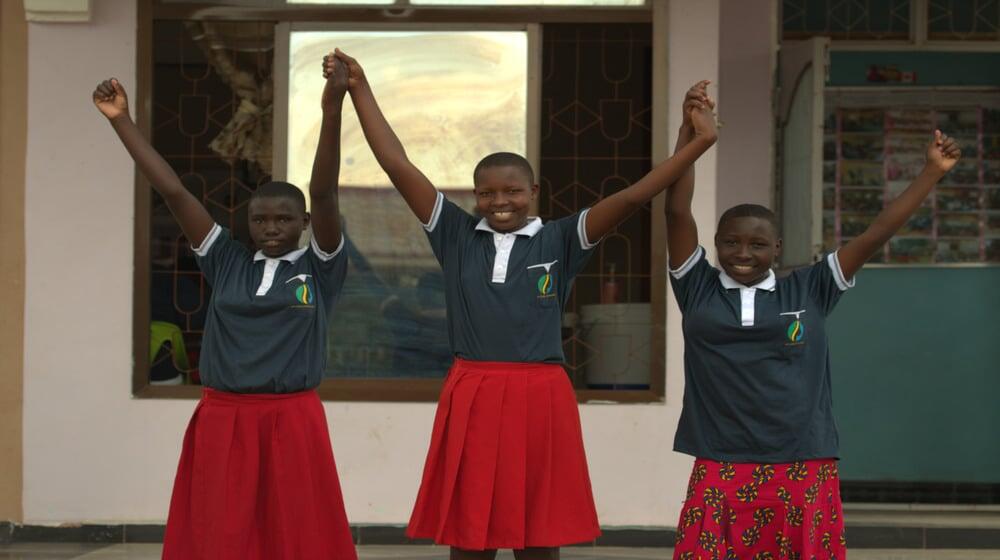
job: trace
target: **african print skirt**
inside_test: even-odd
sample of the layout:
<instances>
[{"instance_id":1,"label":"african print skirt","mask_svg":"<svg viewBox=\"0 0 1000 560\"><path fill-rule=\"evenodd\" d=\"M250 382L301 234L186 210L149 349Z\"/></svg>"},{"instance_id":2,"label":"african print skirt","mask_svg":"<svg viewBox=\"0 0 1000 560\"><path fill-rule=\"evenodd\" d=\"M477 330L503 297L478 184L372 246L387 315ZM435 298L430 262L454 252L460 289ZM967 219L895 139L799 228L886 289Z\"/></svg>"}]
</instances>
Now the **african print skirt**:
<instances>
[{"instance_id":1,"label":"african print skirt","mask_svg":"<svg viewBox=\"0 0 1000 560\"><path fill-rule=\"evenodd\" d=\"M438 406L420 490L406 534L412 538L432 538L438 543L469 550L507 548L552 547L594 540L600 533L584 451L576 396L564 370L558 364L485 362L456 359L444 384Z\"/></svg>"},{"instance_id":2,"label":"african print skirt","mask_svg":"<svg viewBox=\"0 0 1000 560\"><path fill-rule=\"evenodd\" d=\"M846 556L837 464L835 460L825 459L779 464L729 463L698 459L695 463L678 526L674 560L716 559L729 560L800 560L821 559L843 560Z\"/></svg>"}]
</instances>

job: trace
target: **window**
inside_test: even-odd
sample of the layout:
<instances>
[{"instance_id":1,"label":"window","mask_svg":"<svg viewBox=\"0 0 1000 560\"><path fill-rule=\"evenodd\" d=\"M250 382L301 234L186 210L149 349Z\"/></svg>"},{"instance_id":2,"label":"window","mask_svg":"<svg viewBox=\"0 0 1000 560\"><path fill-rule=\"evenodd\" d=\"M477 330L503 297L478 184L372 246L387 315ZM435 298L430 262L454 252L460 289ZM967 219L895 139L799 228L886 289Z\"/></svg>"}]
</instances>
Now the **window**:
<instances>
[{"instance_id":1,"label":"window","mask_svg":"<svg viewBox=\"0 0 1000 560\"><path fill-rule=\"evenodd\" d=\"M911 0L862 0L846 2L840 2L824 0L782 0L782 30L785 39L802 39L818 35L851 40L907 39L910 35L911 13Z\"/></svg>"},{"instance_id":2,"label":"window","mask_svg":"<svg viewBox=\"0 0 1000 560\"><path fill-rule=\"evenodd\" d=\"M642 6L646 4L646 0L286 0L286 4L356 5L392 5L404 7L411 5L416 6L420 5L453 6L613 6L617 7L632 6Z\"/></svg>"},{"instance_id":3,"label":"window","mask_svg":"<svg viewBox=\"0 0 1000 560\"><path fill-rule=\"evenodd\" d=\"M996 0L928 0L928 38L932 40L967 41L974 40L997 41L1000 37L1000 3Z\"/></svg>"},{"instance_id":4,"label":"window","mask_svg":"<svg viewBox=\"0 0 1000 560\"><path fill-rule=\"evenodd\" d=\"M530 23L494 24L490 12L479 9L445 11L445 23L399 25L389 14L349 10L369 22L340 29L337 44L361 60L381 102L411 154L451 199L471 207L471 170L481 156L500 149L525 152L536 166L542 190L537 211L544 220L562 217L637 180L651 168L651 26L637 10L601 11L601 23L578 23L579 12L548 12L547 18L568 18L572 23L544 23L543 41L533 42ZM332 45L309 34L323 25L292 23L298 11L272 7L241 12L239 7L220 7L231 21L203 20L196 9L164 0L156 0L140 19L140 59L153 62L140 70L136 107L152 107L136 115L157 148L218 221L246 241L246 205L254 189L274 175L306 187L316 140L291 141L309 136L322 82L309 78ZM353 264L331 333L328 376L319 389L324 398L382 401L436 400L448 362L439 269L420 226L377 166L355 122L350 102L345 103L341 190ZM663 398L663 294L656 293L650 256L663 251L663 239L651 239L653 213L646 207L609 235L578 280L565 314L563 334L568 373L582 400L653 401ZM139 396L193 398L199 394L197 359L210 288L202 279L183 236L161 200L141 179L137 188L137 247L134 392ZM378 63L439 42L436 47L451 67L425 63L396 70ZM408 104L432 73L440 84L454 78L465 89L447 101L436 96ZM303 80L296 82L296 69L275 67L275 50L292 63L292 51L301 51ZM314 21L342 19L341 7L310 10ZM479 79L522 84L517 88L466 87ZM470 120L489 133L471 143ZM476 51L492 58L483 74L483 62L468 62ZM172 325L169 331L150 329L151 318ZM180 387L151 385L150 380L182 383ZM431 105L431 119L413 109ZM276 28L289 31L288 40L276 38ZM456 68L467 75L439 78ZM455 130L461 140L440 139ZM378 33L381 51L370 50ZM400 41L389 47L390 30Z\"/></svg>"},{"instance_id":5,"label":"window","mask_svg":"<svg viewBox=\"0 0 1000 560\"><path fill-rule=\"evenodd\" d=\"M319 75L319 60L336 45L359 60L386 116L415 164L453 201L471 211L474 207L472 171L482 156L501 150L527 154L529 35L527 29L419 30L341 31L304 30L294 26L288 36L287 180L307 190L319 129L319 101L324 82ZM443 277L420 224L377 163L366 141L349 98L344 105L340 184L340 202L352 267L329 331L328 377L367 378L442 378L451 362L446 330ZM277 134L281 135L282 123L277 122Z\"/></svg>"},{"instance_id":6,"label":"window","mask_svg":"<svg viewBox=\"0 0 1000 560\"><path fill-rule=\"evenodd\" d=\"M823 0L781 0L783 39L802 39L814 36L827 36L835 40L864 41L894 40L918 43L995 41L1000 38L1000 3L995 0L861 0L845 1Z\"/></svg>"}]
</instances>

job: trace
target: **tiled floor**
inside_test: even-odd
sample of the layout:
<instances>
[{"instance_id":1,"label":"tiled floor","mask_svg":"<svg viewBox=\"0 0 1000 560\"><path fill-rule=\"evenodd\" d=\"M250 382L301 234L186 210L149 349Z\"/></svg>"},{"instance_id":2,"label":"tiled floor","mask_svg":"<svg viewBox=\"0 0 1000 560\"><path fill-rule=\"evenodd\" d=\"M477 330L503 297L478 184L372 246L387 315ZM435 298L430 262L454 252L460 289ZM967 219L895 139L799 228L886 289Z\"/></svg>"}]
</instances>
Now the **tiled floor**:
<instances>
[{"instance_id":1,"label":"tiled floor","mask_svg":"<svg viewBox=\"0 0 1000 560\"><path fill-rule=\"evenodd\" d=\"M160 544L127 544L113 545L24 543L0 546L0 560L158 560L160 556ZM1000 560L1000 551L972 550L875 550L851 550L848 557L853 560ZM571 547L563 549L561 557L566 560L623 560L670 559L671 549L654 548ZM425 546L371 546L358 547L360 559L365 560L388 559L397 560L434 560L447 558L447 550L439 547ZM498 555L499 560L512 560L513 556L507 550Z\"/></svg>"}]
</instances>

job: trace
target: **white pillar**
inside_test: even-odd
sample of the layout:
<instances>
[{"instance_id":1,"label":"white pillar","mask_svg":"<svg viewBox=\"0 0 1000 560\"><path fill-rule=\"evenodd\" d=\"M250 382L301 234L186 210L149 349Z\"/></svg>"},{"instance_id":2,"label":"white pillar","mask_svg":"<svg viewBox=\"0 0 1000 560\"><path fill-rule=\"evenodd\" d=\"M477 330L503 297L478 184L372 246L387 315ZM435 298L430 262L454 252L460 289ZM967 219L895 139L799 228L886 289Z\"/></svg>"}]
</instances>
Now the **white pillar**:
<instances>
[{"instance_id":1,"label":"white pillar","mask_svg":"<svg viewBox=\"0 0 1000 560\"><path fill-rule=\"evenodd\" d=\"M720 117L724 124L717 147L719 162L716 208L719 215L727 209L741 203L754 203L773 208L773 171L774 149L772 99L778 42L778 13L776 0L741 0L722 2L719 39L720 63L717 93Z\"/></svg>"}]
</instances>

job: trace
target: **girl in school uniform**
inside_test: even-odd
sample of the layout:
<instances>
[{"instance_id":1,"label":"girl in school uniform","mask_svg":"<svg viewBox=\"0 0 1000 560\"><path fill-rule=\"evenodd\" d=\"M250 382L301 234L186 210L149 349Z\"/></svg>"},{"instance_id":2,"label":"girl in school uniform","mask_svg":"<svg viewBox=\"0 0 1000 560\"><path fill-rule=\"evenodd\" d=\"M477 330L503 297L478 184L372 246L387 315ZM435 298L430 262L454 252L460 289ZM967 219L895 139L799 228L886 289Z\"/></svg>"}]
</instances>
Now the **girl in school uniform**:
<instances>
[{"instance_id":1,"label":"girl in school uniform","mask_svg":"<svg viewBox=\"0 0 1000 560\"><path fill-rule=\"evenodd\" d=\"M673 449L696 457L679 523L674 558L777 559L846 558L837 464L838 436L832 413L830 364L825 321L843 293L854 285L854 274L912 216L933 187L958 161L961 151L952 139L937 131L927 150L925 168L909 187L886 206L866 231L815 264L778 279L771 269L782 248L776 215L765 207L745 203L723 212L714 237L719 269L709 264L690 210L694 184L693 167L667 191L666 214L671 285L683 316L685 343L685 393ZM703 82L688 92L684 107L711 108ZM695 125L685 119L677 141L680 148L690 141Z\"/></svg>"},{"instance_id":2,"label":"girl in school uniform","mask_svg":"<svg viewBox=\"0 0 1000 560\"><path fill-rule=\"evenodd\" d=\"M687 146L632 185L571 216L546 223L527 214L538 189L532 169L524 157L504 152L485 157L473 171L478 217L470 215L443 196L411 162L381 112L358 62L338 50L335 55L348 67L350 92L366 137L378 161L427 232L433 250L444 272L449 338L455 359L441 394L421 485L406 534L412 538L428 538L450 546L452 559L493 558L498 548L512 548L517 559L556 558L561 545L594 540L600 533L588 473L575 394L562 367L561 316L575 276L582 269L599 239L675 180L716 141L716 131L710 113L692 116L693 136Z\"/></svg>"},{"instance_id":3,"label":"girl in school uniform","mask_svg":"<svg viewBox=\"0 0 1000 560\"><path fill-rule=\"evenodd\" d=\"M164 199L193 248L201 270L212 287L199 367L205 388L186 432L171 501L162 557L167 560L220 559L261 560L317 558L351 560L357 559L345 512L323 407L315 391L325 369L327 323L344 281L347 263L338 212L337 189L341 109L347 83L343 65L334 65L322 96L323 121L309 188L312 216L306 212L303 192L289 183L271 182L258 187L248 204L249 233L258 251L251 252L211 218L205 207L184 187L177 175L142 135L130 118L125 90L115 78L103 81L93 92L93 100L151 184ZM312 235L309 247L298 248L299 238L311 223Z\"/></svg>"}]
</instances>

